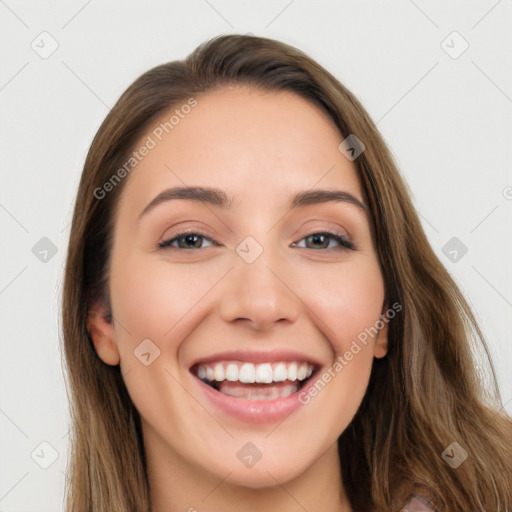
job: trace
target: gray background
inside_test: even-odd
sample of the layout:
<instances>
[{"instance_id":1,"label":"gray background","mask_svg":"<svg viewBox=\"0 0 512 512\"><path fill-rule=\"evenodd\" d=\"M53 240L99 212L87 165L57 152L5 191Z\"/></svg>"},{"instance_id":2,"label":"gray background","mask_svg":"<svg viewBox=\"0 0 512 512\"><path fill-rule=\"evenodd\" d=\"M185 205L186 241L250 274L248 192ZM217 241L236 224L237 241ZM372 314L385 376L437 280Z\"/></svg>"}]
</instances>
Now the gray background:
<instances>
[{"instance_id":1,"label":"gray background","mask_svg":"<svg viewBox=\"0 0 512 512\"><path fill-rule=\"evenodd\" d=\"M472 303L488 340L497 369L505 407L512 414L511 343L512 283L511 258L512 192L511 151L512 103L512 1L433 2L407 0L381 3L366 1L237 1L215 0L132 2L90 0L38 2L0 1L2 59L0 85L0 102L2 107L0 217L3 238L0 283L1 338L0 449L0 512L61 511L68 446L68 413L58 340L61 281L74 197L87 149L103 118L127 86L144 71L163 62L183 58L205 39L223 33L250 33L272 37L297 46L324 65L356 94L378 125L410 187L432 246Z\"/></svg>"}]
</instances>

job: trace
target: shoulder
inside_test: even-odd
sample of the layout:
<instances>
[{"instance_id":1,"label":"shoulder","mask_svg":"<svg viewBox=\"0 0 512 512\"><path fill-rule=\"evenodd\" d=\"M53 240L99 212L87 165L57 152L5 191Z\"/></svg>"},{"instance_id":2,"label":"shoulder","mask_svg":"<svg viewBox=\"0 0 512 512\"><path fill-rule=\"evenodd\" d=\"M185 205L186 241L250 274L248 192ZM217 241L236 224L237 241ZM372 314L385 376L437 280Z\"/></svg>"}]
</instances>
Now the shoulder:
<instances>
[{"instance_id":1,"label":"shoulder","mask_svg":"<svg viewBox=\"0 0 512 512\"><path fill-rule=\"evenodd\" d=\"M411 494L407 499L404 505L402 512L437 512L432 503L424 496L420 494Z\"/></svg>"}]
</instances>

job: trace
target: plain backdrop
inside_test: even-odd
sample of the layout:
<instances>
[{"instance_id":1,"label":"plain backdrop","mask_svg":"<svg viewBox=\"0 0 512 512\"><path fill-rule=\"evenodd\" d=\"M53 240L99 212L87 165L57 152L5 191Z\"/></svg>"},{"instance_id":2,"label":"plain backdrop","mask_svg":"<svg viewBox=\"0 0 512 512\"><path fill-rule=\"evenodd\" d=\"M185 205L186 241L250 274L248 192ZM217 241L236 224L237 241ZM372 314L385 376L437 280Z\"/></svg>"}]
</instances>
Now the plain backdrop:
<instances>
[{"instance_id":1,"label":"plain backdrop","mask_svg":"<svg viewBox=\"0 0 512 512\"><path fill-rule=\"evenodd\" d=\"M0 82L1 124L1 163L0 220L2 231L0 290L1 331L0 376L0 512L57 512L62 510L68 442L68 407L59 349L60 292L73 203L86 152L99 125L125 88L144 71L161 63L185 57L202 41L219 34L248 33L275 38L300 48L321 63L356 94L376 122L409 185L427 235L436 253L470 300L487 337L496 366L505 408L512 413L511 342L512 295L512 154L512 65L512 4L511 0L458 2L410 0L388 2L352 1L243 1L209 0L134 2L84 0L39 2L0 0L2 62Z\"/></svg>"}]
</instances>

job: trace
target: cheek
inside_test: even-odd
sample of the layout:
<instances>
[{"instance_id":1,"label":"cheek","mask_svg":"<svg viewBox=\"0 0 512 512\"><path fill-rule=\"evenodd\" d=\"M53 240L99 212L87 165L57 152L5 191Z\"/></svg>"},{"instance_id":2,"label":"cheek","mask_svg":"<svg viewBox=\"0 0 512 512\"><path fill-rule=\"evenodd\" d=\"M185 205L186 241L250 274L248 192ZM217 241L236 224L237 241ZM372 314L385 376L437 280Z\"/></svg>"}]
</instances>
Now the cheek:
<instances>
[{"instance_id":1,"label":"cheek","mask_svg":"<svg viewBox=\"0 0 512 512\"><path fill-rule=\"evenodd\" d=\"M374 356L373 348L376 324L382 311L384 296L384 286L377 262L367 260L339 266L334 273L317 273L315 280L311 279L315 284L310 293L310 305L315 314L323 322L317 322L330 344L333 353L331 364L321 372L311 393L303 396L304 403L313 404L314 415L321 417L326 416L330 418L326 423L332 431L332 435L339 435L352 419L358 408L367 389ZM324 407L325 403L331 404L327 411Z\"/></svg>"},{"instance_id":2,"label":"cheek","mask_svg":"<svg viewBox=\"0 0 512 512\"><path fill-rule=\"evenodd\" d=\"M301 295L317 318L321 320L317 323L330 343L335 354L342 354L349 350L353 341L359 339L366 339L369 345L375 332L374 328L382 312L384 293L383 282L377 262L368 260L351 262L346 265L338 265L327 271L312 270L309 276L305 273L301 280L303 288ZM364 343L360 346L365 347Z\"/></svg>"},{"instance_id":3,"label":"cheek","mask_svg":"<svg viewBox=\"0 0 512 512\"><path fill-rule=\"evenodd\" d=\"M113 260L110 280L113 316L123 326L116 329L116 339L121 355L122 374L130 396L141 416L153 426L165 424L180 436L190 435L188 428L201 433L201 423L194 423L197 416L204 421L204 415L194 410L195 402L190 402L190 395L176 382L183 382L184 374L187 370L180 367L179 352L182 343L207 313L204 308L204 295L219 281L219 276L211 269L172 264L162 260L148 262L148 258L126 257ZM191 408L186 430L174 411L185 411ZM145 364L144 353L149 353L149 364Z\"/></svg>"},{"instance_id":4,"label":"cheek","mask_svg":"<svg viewBox=\"0 0 512 512\"><path fill-rule=\"evenodd\" d=\"M202 297L213 287L218 279L218 275L209 268L192 267L185 265L176 265L163 261L154 261L147 264L132 258L118 263L111 273L111 290L113 314L131 335L132 343L147 338L154 340L157 345L163 347L163 341L167 345L190 319L200 310Z\"/></svg>"}]
</instances>

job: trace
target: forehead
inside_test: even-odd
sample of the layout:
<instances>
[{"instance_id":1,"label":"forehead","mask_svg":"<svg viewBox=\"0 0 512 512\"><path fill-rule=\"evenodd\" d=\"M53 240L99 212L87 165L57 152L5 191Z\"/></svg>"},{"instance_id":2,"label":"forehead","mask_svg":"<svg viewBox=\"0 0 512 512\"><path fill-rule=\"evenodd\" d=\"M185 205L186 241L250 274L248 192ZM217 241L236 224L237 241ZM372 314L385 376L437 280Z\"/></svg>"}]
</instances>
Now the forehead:
<instances>
[{"instance_id":1,"label":"forehead","mask_svg":"<svg viewBox=\"0 0 512 512\"><path fill-rule=\"evenodd\" d=\"M131 171L122 201L135 202L142 206L167 187L196 185L211 186L225 190L228 195L235 197L234 207L240 200L283 204L283 192L288 198L293 192L316 188L342 188L361 198L361 190L355 167L338 149L343 138L329 116L319 107L290 91L264 92L251 88L235 86L197 96L197 104L191 108L181 108L177 105L160 116L137 144L136 148L149 141L152 148Z\"/></svg>"}]
</instances>

